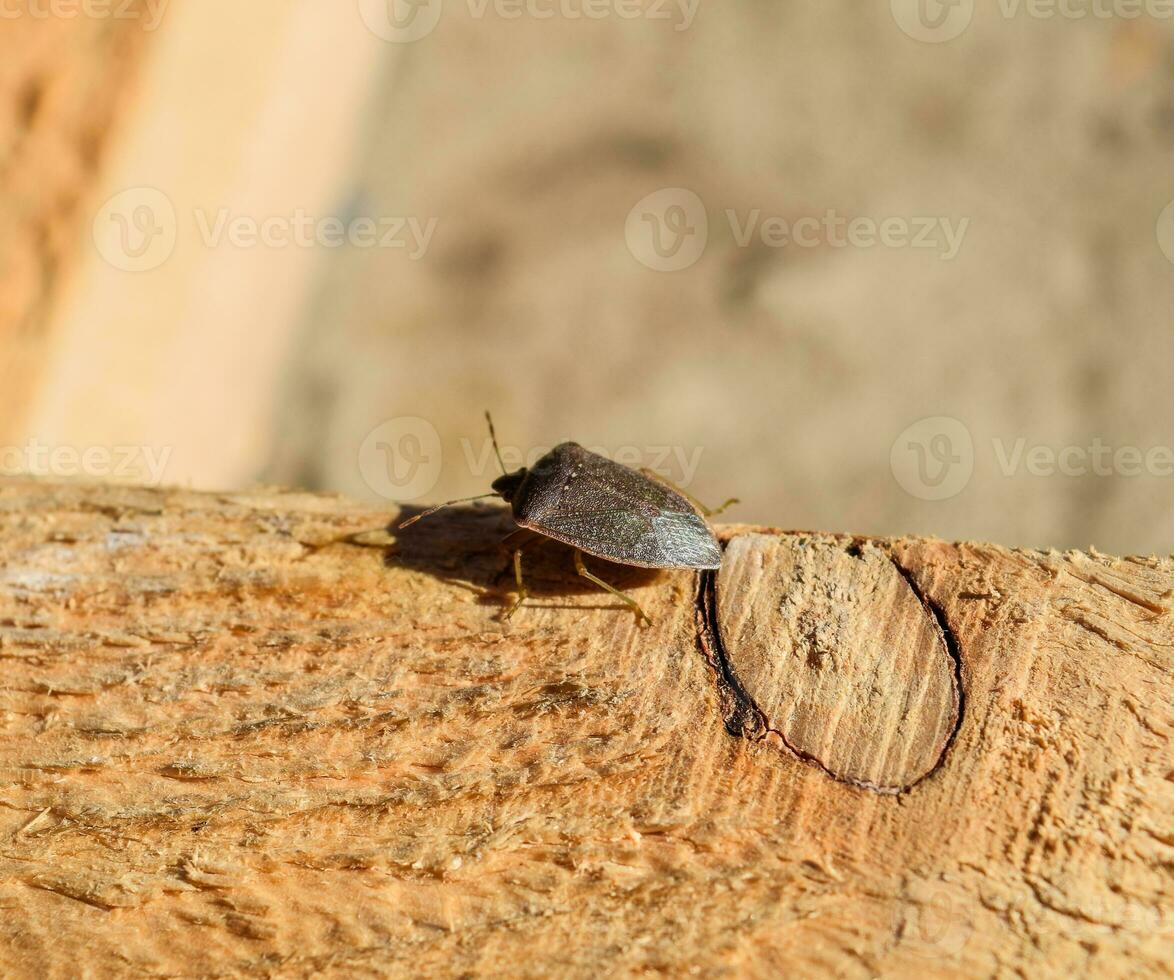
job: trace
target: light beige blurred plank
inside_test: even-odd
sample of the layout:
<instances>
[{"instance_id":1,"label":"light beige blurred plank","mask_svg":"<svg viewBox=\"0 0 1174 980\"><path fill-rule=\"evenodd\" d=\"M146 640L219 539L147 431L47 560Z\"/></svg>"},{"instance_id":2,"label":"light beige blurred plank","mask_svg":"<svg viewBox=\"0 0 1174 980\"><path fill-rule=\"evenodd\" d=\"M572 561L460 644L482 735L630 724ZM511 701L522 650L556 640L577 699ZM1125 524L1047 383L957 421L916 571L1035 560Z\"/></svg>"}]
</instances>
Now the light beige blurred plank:
<instances>
[{"instance_id":1,"label":"light beige blurred plank","mask_svg":"<svg viewBox=\"0 0 1174 980\"><path fill-rule=\"evenodd\" d=\"M122 132L121 121L136 89L139 64L156 36L158 7L141 1L117 6L118 16L49 16L51 5L14 0L4 5L0 26L0 439L13 440L21 432L44 369L49 336L63 289L77 262L80 240L87 235L87 204L101 179L101 165Z\"/></svg>"},{"instance_id":2,"label":"light beige blurred plank","mask_svg":"<svg viewBox=\"0 0 1174 980\"><path fill-rule=\"evenodd\" d=\"M143 99L108 170L104 192L95 202L93 235L83 267L61 308L52 365L27 430L51 445L148 447L169 452L166 479L232 485L248 480L264 455L275 387L326 249L305 247L243 247L213 236L221 213L261 221L276 217L337 215L343 201L368 93L382 61L396 50L367 31L353 6L315 2L202 0L174 3L142 83Z\"/></svg>"}]
</instances>

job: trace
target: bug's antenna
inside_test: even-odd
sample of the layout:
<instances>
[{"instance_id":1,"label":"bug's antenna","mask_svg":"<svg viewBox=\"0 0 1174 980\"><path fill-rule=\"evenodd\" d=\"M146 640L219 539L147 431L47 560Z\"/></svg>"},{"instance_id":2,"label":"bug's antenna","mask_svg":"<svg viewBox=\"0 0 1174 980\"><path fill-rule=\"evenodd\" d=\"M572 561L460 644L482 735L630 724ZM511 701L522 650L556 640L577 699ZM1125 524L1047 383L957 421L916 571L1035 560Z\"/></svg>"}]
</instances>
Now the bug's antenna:
<instances>
[{"instance_id":1,"label":"bug's antenna","mask_svg":"<svg viewBox=\"0 0 1174 980\"><path fill-rule=\"evenodd\" d=\"M482 499L489 497L498 496L498 494L492 492L471 497L459 499L446 502L432 507L399 524L397 529L402 530L419 521L443 509L457 504L469 502Z\"/></svg>"},{"instance_id":2,"label":"bug's antenna","mask_svg":"<svg viewBox=\"0 0 1174 980\"><path fill-rule=\"evenodd\" d=\"M498 446L494 425L490 413L487 409L485 415L488 425L494 450L501 468L503 475L507 473L507 471Z\"/></svg>"}]
</instances>

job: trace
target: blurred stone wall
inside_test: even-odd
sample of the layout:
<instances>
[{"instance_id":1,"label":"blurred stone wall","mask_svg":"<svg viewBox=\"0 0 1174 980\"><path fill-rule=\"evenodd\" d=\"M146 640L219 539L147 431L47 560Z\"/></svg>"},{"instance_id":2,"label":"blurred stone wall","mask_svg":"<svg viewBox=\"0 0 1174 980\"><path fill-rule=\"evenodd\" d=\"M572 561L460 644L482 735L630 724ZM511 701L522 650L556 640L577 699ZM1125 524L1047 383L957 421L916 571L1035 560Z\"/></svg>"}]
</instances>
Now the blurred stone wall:
<instances>
[{"instance_id":1,"label":"blurred stone wall","mask_svg":"<svg viewBox=\"0 0 1174 980\"><path fill-rule=\"evenodd\" d=\"M83 444L120 437L126 417L141 417L133 438L172 447L167 479L215 487L267 479L389 500L439 499L481 491L494 473L481 414L492 407L511 462L567 437L661 470L704 499L743 498L731 517L779 525L882 534L916 532L1031 546L1093 546L1116 552L1174 551L1170 308L1174 305L1174 22L1157 2L996 3L708 0L628 3L350 0L330 8L337 29L325 46L321 7L296 33L277 4L261 15L178 0L166 25L225 46L201 57L162 55L154 73L184 97L171 125L201 128L209 161L237 167L237 178L202 187L197 203L206 216L224 205L258 221L310 211L311 237L294 246L183 240L166 266L137 273L137 286L172 277L116 317L89 333L83 355L41 388L32 431ZM63 413L80 367L106 357L105 378L156 324L174 331L167 356L151 361L152 392L105 413L99 383ZM350 70L344 94L327 62L296 75L252 68L261 42L296 67L310 48ZM202 110L201 70L223 77L226 63L251 96ZM134 181L187 201L165 172L153 179L140 152ZM251 273L265 250L283 259L263 276ZM122 288L107 272L101 307ZM280 153L264 136L279 119ZM198 260L214 248L219 272ZM97 263L84 233L76 246Z\"/></svg>"},{"instance_id":2,"label":"blurred stone wall","mask_svg":"<svg viewBox=\"0 0 1174 980\"><path fill-rule=\"evenodd\" d=\"M802 527L881 533L923 532L1036 546L1088 546L1144 552L1174 548L1170 466L1174 287L1174 247L1161 248L1159 216L1174 196L1174 22L1165 18L1039 19L1028 6L1012 17L981 4L967 23L920 31L903 5L815 2L700 4L691 23L684 8L650 5L634 20L475 16L470 6L447 2L433 30L402 48L374 117L353 205L364 213L411 216L436 228L427 250L356 249L338 253L305 320L287 383L268 476L363 494L426 490L430 499L476 492L493 473L469 462L483 460L482 408L493 407L504 440L523 449L570 438L609 449L675 447L700 461L691 489L710 500L738 493L742 519ZM381 483L376 459L356 468L356 439L384 423L384 463L400 452L398 474ZM682 216L693 237L662 272L645 236L657 220L666 243ZM411 462L438 447L444 464L436 471ZM784 219L802 240L781 246L782 224Z\"/></svg>"}]
</instances>

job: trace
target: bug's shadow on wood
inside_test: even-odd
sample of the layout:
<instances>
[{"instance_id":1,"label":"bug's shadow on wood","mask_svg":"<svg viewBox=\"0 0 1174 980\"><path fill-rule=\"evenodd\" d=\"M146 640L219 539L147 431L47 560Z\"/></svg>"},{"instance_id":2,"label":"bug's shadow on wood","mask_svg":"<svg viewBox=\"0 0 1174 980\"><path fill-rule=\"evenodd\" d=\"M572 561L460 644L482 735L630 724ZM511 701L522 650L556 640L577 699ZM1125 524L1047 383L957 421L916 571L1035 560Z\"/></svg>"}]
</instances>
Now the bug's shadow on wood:
<instances>
[{"instance_id":1,"label":"bug's shadow on wood","mask_svg":"<svg viewBox=\"0 0 1174 980\"><path fill-rule=\"evenodd\" d=\"M512 553L516 547L523 546L523 578L530 597L550 607L550 597L588 595L599 596L598 608L617 606L619 601L576 573L572 547L539 535L509 544L504 540L518 529L507 508L498 506L452 506L401 530L398 525L422 512L424 508L407 506L386 531L395 541L383 554L386 566L422 571L448 583L460 585L477 593L481 603L509 608L517 592ZM625 591L652 583L661 571L617 564L588 555L584 557L589 570L616 588Z\"/></svg>"}]
</instances>

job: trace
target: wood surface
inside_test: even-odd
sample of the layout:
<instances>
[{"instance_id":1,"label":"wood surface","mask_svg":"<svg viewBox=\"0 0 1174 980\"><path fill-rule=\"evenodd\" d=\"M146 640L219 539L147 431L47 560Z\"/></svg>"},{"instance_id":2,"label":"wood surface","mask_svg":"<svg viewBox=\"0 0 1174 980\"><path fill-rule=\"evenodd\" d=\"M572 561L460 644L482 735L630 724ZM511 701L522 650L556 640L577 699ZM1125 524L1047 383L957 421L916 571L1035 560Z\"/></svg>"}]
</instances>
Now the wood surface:
<instances>
[{"instance_id":1,"label":"wood surface","mask_svg":"<svg viewBox=\"0 0 1174 980\"><path fill-rule=\"evenodd\" d=\"M274 490L219 494L4 481L0 492L0 976L280 976L1160 976L1171 959L1171 664L1174 562L915 539L884 540L726 525L724 568L715 576L589 565L638 598L655 622L651 628L576 576L567 549L551 543L526 555L531 602L507 625L499 617L513 595L512 565L498 544L512 526L500 506L458 507L396 534L393 514L332 497Z\"/></svg>"}]
</instances>

